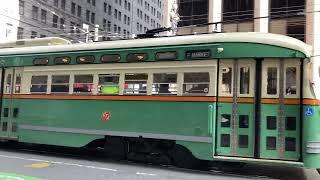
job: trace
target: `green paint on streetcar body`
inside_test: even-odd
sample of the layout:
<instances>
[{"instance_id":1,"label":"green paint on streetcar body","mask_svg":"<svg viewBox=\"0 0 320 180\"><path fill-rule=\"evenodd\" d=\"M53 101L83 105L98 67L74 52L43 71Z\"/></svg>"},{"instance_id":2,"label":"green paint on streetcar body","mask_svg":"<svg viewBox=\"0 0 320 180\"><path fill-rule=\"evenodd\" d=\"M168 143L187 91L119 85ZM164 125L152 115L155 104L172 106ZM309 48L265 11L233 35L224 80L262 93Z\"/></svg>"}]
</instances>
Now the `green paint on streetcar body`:
<instances>
[{"instance_id":1,"label":"green paint on streetcar body","mask_svg":"<svg viewBox=\"0 0 320 180\"><path fill-rule=\"evenodd\" d=\"M0 180L42 180L42 179L35 177L20 175L12 173L4 173L0 172Z\"/></svg>"}]
</instances>

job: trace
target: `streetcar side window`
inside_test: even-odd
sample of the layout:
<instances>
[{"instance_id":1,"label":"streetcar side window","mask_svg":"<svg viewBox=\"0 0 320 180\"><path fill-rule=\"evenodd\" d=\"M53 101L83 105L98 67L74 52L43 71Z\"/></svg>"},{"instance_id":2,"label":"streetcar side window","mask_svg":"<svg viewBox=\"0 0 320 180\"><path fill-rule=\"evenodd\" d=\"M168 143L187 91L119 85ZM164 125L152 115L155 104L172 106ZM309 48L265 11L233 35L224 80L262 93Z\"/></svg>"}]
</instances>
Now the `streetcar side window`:
<instances>
[{"instance_id":1,"label":"streetcar side window","mask_svg":"<svg viewBox=\"0 0 320 180\"><path fill-rule=\"evenodd\" d=\"M153 75L152 94L155 95L177 95L177 73L157 73Z\"/></svg>"},{"instance_id":2,"label":"streetcar side window","mask_svg":"<svg viewBox=\"0 0 320 180\"><path fill-rule=\"evenodd\" d=\"M12 78L12 74L8 74L6 78L5 91L6 95L7 94L11 93L11 88Z\"/></svg>"},{"instance_id":3,"label":"streetcar side window","mask_svg":"<svg viewBox=\"0 0 320 180\"><path fill-rule=\"evenodd\" d=\"M20 93L21 91L21 74L16 74L15 85L15 91L14 89L15 93Z\"/></svg>"},{"instance_id":4,"label":"streetcar side window","mask_svg":"<svg viewBox=\"0 0 320 180\"><path fill-rule=\"evenodd\" d=\"M124 93L124 94L129 95L146 95L147 91L147 86L148 74L144 73L128 73L126 74L125 75Z\"/></svg>"},{"instance_id":5,"label":"streetcar side window","mask_svg":"<svg viewBox=\"0 0 320 180\"><path fill-rule=\"evenodd\" d=\"M241 67L240 70L240 94L249 94L250 86L250 68L248 67Z\"/></svg>"},{"instance_id":6,"label":"streetcar side window","mask_svg":"<svg viewBox=\"0 0 320 180\"><path fill-rule=\"evenodd\" d=\"M32 76L31 81L31 85L30 92L33 93L46 93L47 91L47 84L48 76L44 75L39 75L41 76Z\"/></svg>"},{"instance_id":7,"label":"streetcar side window","mask_svg":"<svg viewBox=\"0 0 320 180\"><path fill-rule=\"evenodd\" d=\"M119 80L120 74L99 74L99 80L98 89L100 94L118 95L119 93Z\"/></svg>"},{"instance_id":8,"label":"streetcar side window","mask_svg":"<svg viewBox=\"0 0 320 180\"><path fill-rule=\"evenodd\" d=\"M286 70L286 94L289 95L294 95L298 92L296 92L297 88L297 68L295 67L287 67Z\"/></svg>"},{"instance_id":9,"label":"streetcar side window","mask_svg":"<svg viewBox=\"0 0 320 180\"><path fill-rule=\"evenodd\" d=\"M270 95L276 95L277 93L277 88L278 90L277 86L278 84L277 80L278 82L277 75L278 71L276 67L269 67L267 70L267 94Z\"/></svg>"},{"instance_id":10,"label":"streetcar side window","mask_svg":"<svg viewBox=\"0 0 320 180\"><path fill-rule=\"evenodd\" d=\"M191 72L193 73L184 73L183 90L183 95L205 95L209 93L209 86L210 82L209 73L207 72L195 72L197 73Z\"/></svg>"},{"instance_id":11,"label":"streetcar side window","mask_svg":"<svg viewBox=\"0 0 320 180\"><path fill-rule=\"evenodd\" d=\"M73 92L76 93L91 93L93 89L93 75L75 75L74 77Z\"/></svg>"},{"instance_id":12,"label":"streetcar side window","mask_svg":"<svg viewBox=\"0 0 320 180\"><path fill-rule=\"evenodd\" d=\"M52 78L51 92L54 93L68 93L69 91L69 82L70 76L68 75L53 75Z\"/></svg>"},{"instance_id":13,"label":"streetcar side window","mask_svg":"<svg viewBox=\"0 0 320 180\"><path fill-rule=\"evenodd\" d=\"M226 68L223 68L222 71L222 85L221 87L222 93L230 94L232 91L232 68L230 67Z\"/></svg>"}]
</instances>

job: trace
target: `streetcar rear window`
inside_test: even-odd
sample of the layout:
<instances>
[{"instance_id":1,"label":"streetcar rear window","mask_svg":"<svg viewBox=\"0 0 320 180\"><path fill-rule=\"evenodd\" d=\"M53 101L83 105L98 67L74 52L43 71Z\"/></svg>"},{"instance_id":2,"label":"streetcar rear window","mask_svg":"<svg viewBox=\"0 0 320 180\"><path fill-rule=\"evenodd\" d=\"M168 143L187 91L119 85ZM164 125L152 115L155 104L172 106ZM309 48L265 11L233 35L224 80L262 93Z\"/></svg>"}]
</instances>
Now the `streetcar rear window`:
<instances>
[{"instance_id":1,"label":"streetcar rear window","mask_svg":"<svg viewBox=\"0 0 320 180\"><path fill-rule=\"evenodd\" d=\"M195 73L184 73L183 93L185 95L205 95L209 93L209 85L210 81L209 74L208 72L199 72Z\"/></svg>"},{"instance_id":2,"label":"streetcar rear window","mask_svg":"<svg viewBox=\"0 0 320 180\"><path fill-rule=\"evenodd\" d=\"M101 58L101 62L104 63L108 63L119 62L121 60L121 56L117 54L112 54L114 55L103 55Z\"/></svg>"},{"instance_id":3,"label":"streetcar rear window","mask_svg":"<svg viewBox=\"0 0 320 180\"><path fill-rule=\"evenodd\" d=\"M34 58L33 64L36 65L47 65L49 62L50 61L46 58L36 58L35 60Z\"/></svg>"},{"instance_id":4,"label":"streetcar rear window","mask_svg":"<svg viewBox=\"0 0 320 180\"><path fill-rule=\"evenodd\" d=\"M31 81L31 85L30 92L33 93L46 93L47 91L47 84L48 76L32 76Z\"/></svg>"},{"instance_id":5,"label":"streetcar rear window","mask_svg":"<svg viewBox=\"0 0 320 180\"><path fill-rule=\"evenodd\" d=\"M93 89L93 75L75 75L74 77L73 92L76 93L91 93Z\"/></svg>"},{"instance_id":6,"label":"streetcar rear window","mask_svg":"<svg viewBox=\"0 0 320 180\"><path fill-rule=\"evenodd\" d=\"M142 62L147 60L148 59L148 55L145 53L132 53L134 54L129 54L127 57L127 62Z\"/></svg>"},{"instance_id":7,"label":"streetcar rear window","mask_svg":"<svg viewBox=\"0 0 320 180\"><path fill-rule=\"evenodd\" d=\"M297 68L295 67L287 67L286 70L286 94L289 95L294 95L298 92L296 92L297 86Z\"/></svg>"},{"instance_id":8,"label":"streetcar rear window","mask_svg":"<svg viewBox=\"0 0 320 180\"><path fill-rule=\"evenodd\" d=\"M69 82L70 76L68 75L53 75L52 78L51 92L54 93L68 93L69 91Z\"/></svg>"},{"instance_id":9,"label":"streetcar rear window","mask_svg":"<svg viewBox=\"0 0 320 180\"><path fill-rule=\"evenodd\" d=\"M119 94L119 80L120 74L100 74L99 77L99 86L98 84L99 93L102 94L116 95Z\"/></svg>"},{"instance_id":10,"label":"streetcar rear window","mask_svg":"<svg viewBox=\"0 0 320 180\"><path fill-rule=\"evenodd\" d=\"M125 81L124 90L124 94L131 95L129 94L136 95L140 94L145 95L147 92L147 84L148 74L144 73L135 73L131 74L125 74Z\"/></svg>"},{"instance_id":11,"label":"streetcar rear window","mask_svg":"<svg viewBox=\"0 0 320 180\"><path fill-rule=\"evenodd\" d=\"M155 95L177 95L177 74L175 73L159 73L153 75L152 94Z\"/></svg>"},{"instance_id":12,"label":"streetcar rear window","mask_svg":"<svg viewBox=\"0 0 320 180\"><path fill-rule=\"evenodd\" d=\"M77 57L77 63L80 64L87 64L94 63L95 59L95 57L93 56L87 55L89 56L81 56Z\"/></svg>"},{"instance_id":13,"label":"streetcar rear window","mask_svg":"<svg viewBox=\"0 0 320 180\"><path fill-rule=\"evenodd\" d=\"M69 57L58 57L54 59L54 63L58 65L66 64L70 64L71 58Z\"/></svg>"}]
</instances>

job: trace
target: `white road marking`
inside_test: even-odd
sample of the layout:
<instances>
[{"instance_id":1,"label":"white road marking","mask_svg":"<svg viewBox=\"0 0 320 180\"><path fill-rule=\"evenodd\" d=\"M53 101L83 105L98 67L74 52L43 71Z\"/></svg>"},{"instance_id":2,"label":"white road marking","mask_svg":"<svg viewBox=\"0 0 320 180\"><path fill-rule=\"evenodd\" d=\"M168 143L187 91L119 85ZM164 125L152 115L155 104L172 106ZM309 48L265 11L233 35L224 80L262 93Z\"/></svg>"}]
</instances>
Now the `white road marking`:
<instances>
[{"instance_id":1,"label":"white road marking","mask_svg":"<svg viewBox=\"0 0 320 180\"><path fill-rule=\"evenodd\" d=\"M135 174L140 175L145 175L152 176L156 176L156 174L146 173L138 172Z\"/></svg>"},{"instance_id":2,"label":"white road marking","mask_svg":"<svg viewBox=\"0 0 320 180\"><path fill-rule=\"evenodd\" d=\"M84 168L93 169L109 171L117 172L119 170L115 169L108 168L102 167L90 166L86 165L71 163L63 162L51 161L38 159L26 158L16 156L12 156L2 155L0 153L0 157L12 159L16 159L28 161L43 162L54 164L58 164L68 166L75 166Z\"/></svg>"}]
</instances>

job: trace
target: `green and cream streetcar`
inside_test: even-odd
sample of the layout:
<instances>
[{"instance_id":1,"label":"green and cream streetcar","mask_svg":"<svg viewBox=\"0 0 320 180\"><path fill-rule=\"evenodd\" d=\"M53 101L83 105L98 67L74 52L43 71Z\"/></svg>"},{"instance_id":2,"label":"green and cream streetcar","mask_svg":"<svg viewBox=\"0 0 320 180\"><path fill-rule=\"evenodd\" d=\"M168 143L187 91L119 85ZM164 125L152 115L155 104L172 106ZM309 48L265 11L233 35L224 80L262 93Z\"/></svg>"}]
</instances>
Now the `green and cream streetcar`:
<instances>
[{"instance_id":1,"label":"green and cream streetcar","mask_svg":"<svg viewBox=\"0 0 320 180\"><path fill-rule=\"evenodd\" d=\"M320 169L320 91L319 62L314 62L311 58L311 48L303 42L287 36L263 33L220 33L210 34L101 42L88 44L70 44L6 48L0 49L0 61L2 69L1 87L1 116L0 137L4 140L13 140L21 142L75 147L92 146L104 147L106 154L118 159L133 159L138 157L147 161L159 161L165 163L171 163L184 167L194 167L198 159L214 161L229 161L289 166L298 166L316 169Z\"/></svg>"}]
</instances>

